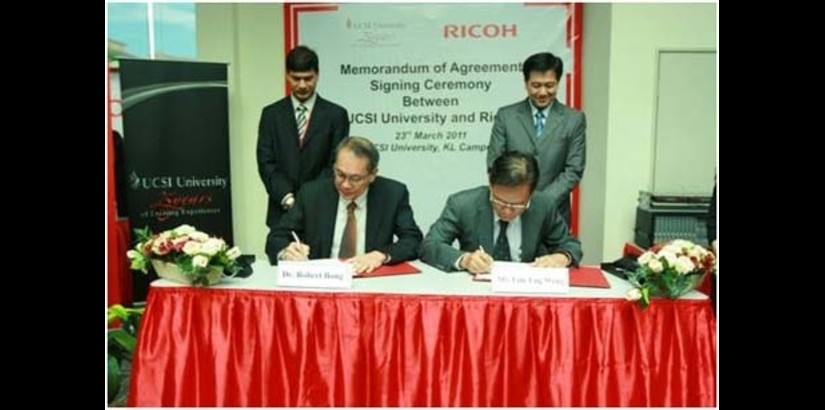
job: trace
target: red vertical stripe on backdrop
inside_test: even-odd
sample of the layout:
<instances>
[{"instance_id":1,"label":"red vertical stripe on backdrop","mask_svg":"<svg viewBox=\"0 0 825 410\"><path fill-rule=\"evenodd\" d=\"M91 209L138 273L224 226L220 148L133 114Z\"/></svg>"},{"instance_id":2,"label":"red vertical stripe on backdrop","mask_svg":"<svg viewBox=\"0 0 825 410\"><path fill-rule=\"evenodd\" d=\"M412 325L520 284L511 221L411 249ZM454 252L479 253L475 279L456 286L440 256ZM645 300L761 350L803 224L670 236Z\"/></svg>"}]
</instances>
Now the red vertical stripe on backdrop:
<instances>
[{"instance_id":1,"label":"red vertical stripe on backdrop","mask_svg":"<svg viewBox=\"0 0 825 410\"><path fill-rule=\"evenodd\" d=\"M113 143L112 113L111 106L112 102L111 95L111 71L108 69L107 74L108 91L107 96L107 131L105 135L107 154L106 188L107 192L106 200L107 216L107 227L106 231L107 237L107 306L121 302L120 281L118 263L119 259L117 253L118 249L117 238L118 234L116 216L116 201L115 192L114 161L115 157Z\"/></svg>"},{"instance_id":2,"label":"red vertical stripe on backdrop","mask_svg":"<svg viewBox=\"0 0 825 410\"><path fill-rule=\"evenodd\" d=\"M294 42L292 38L292 28L293 24L292 17L292 11L294 4L289 3L285 3L284 6L284 37L285 41L284 48L284 57L293 47ZM288 81L285 76L284 80L285 82L285 93L288 94L290 93L290 86Z\"/></svg>"}]
</instances>

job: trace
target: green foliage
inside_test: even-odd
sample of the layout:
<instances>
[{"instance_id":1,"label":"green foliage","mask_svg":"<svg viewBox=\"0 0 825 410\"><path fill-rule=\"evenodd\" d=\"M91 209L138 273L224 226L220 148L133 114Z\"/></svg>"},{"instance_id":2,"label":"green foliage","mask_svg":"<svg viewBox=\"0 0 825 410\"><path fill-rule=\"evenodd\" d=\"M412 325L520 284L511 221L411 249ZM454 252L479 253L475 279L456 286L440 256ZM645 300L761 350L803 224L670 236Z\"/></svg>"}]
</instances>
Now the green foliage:
<instances>
[{"instance_id":1,"label":"green foliage","mask_svg":"<svg viewBox=\"0 0 825 410\"><path fill-rule=\"evenodd\" d=\"M122 369L125 362L130 362L136 345L139 326L144 309L126 308L119 304L116 304L107 309L107 323L120 322L120 328L110 329L107 335L107 360L108 400L110 404L116 400L124 382Z\"/></svg>"}]
</instances>

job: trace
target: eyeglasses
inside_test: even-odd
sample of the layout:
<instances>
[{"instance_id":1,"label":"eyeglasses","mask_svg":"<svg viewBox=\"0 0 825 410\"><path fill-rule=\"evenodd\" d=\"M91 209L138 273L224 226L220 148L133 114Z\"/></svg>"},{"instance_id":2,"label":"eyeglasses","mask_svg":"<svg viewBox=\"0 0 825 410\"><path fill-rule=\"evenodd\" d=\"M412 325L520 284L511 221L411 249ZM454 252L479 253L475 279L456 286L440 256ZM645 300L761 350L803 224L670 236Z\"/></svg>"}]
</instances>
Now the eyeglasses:
<instances>
[{"instance_id":1,"label":"eyeglasses","mask_svg":"<svg viewBox=\"0 0 825 410\"><path fill-rule=\"evenodd\" d=\"M509 208L515 211L522 211L528 209L532 200L528 200L525 204L515 204L504 202L494 198L492 192L490 194L490 200L493 204L503 208Z\"/></svg>"},{"instance_id":2,"label":"eyeglasses","mask_svg":"<svg viewBox=\"0 0 825 410\"><path fill-rule=\"evenodd\" d=\"M334 173L335 178L343 182L344 180L348 181L353 185L358 185L362 183L368 179L369 175L348 175L341 172L335 168Z\"/></svg>"}]
</instances>

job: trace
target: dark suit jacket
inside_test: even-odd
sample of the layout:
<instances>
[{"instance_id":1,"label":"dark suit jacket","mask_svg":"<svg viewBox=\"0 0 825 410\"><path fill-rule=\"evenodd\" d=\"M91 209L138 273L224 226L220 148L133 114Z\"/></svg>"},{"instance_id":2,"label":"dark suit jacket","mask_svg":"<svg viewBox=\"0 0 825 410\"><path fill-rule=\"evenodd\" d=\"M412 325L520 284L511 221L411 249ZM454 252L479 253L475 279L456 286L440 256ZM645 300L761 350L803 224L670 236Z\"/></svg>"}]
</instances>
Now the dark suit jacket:
<instances>
[{"instance_id":1,"label":"dark suit jacket","mask_svg":"<svg viewBox=\"0 0 825 410\"><path fill-rule=\"evenodd\" d=\"M488 186L481 186L451 195L440 217L431 227L422 243L421 252L421 260L443 271L455 271L454 262L465 252L474 252L481 246L490 253L494 247L493 229L494 211L490 202L490 191ZM550 199L545 196L533 196L530 207L521 214L522 236L521 262L532 262L538 257L558 251L564 251L573 257L573 265L577 265L582 258L581 243L570 235L567 226ZM459 240L459 249L454 248L452 244L455 239Z\"/></svg>"},{"instance_id":2,"label":"dark suit jacket","mask_svg":"<svg viewBox=\"0 0 825 410\"><path fill-rule=\"evenodd\" d=\"M332 175L331 165L334 161L334 151L338 143L349 134L349 119L346 109L322 98L318 94L308 125L304 146L300 147L294 108L290 97L288 96L264 108L260 117L257 147L257 155L258 171L269 196L267 215L267 224L272 230L284 212L280 204L284 196L291 192L296 195L303 184L324 175Z\"/></svg>"},{"instance_id":3,"label":"dark suit jacket","mask_svg":"<svg viewBox=\"0 0 825 410\"><path fill-rule=\"evenodd\" d=\"M409 204L409 194L405 184L378 176L371 185L367 194L367 213L365 241L366 253L376 250L391 255L390 265L417 258L417 251L423 236L414 219L413 212ZM332 247L339 196L331 178L322 178L306 184L298 194L295 205L281 220L275 229L268 236L266 251L272 264L277 264L277 254L293 240L291 231L295 231L303 242L310 246L310 259L329 258ZM396 235L398 240L393 242Z\"/></svg>"},{"instance_id":4,"label":"dark suit jacket","mask_svg":"<svg viewBox=\"0 0 825 410\"><path fill-rule=\"evenodd\" d=\"M540 141L535 138L534 120L528 99L500 108L496 115L489 142L487 164L489 169L495 159L506 151L515 151L534 155L538 160L540 175L536 190L548 196L558 204L558 208L568 225L570 225L570 193L582 178L585 166L586 154L585 139L586 121L583 113L572 109L555 100L552 105Z\"/></svg>"}]
</instances>

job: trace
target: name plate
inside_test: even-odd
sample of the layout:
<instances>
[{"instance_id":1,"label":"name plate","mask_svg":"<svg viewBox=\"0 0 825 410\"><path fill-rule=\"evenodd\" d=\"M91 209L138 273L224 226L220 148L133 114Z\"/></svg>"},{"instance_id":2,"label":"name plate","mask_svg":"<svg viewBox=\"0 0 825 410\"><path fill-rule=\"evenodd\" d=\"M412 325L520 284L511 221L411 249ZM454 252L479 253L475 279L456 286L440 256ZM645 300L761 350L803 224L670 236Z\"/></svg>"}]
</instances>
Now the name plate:
<instances>
[{"instance_id":1,"label":"name plate","mask_svg":"<svg viewBox=\"0 0 825 410\"><path fill-rule=\"evenodd\" d=\"M285 287L323 288L352 289L352 284L353 268L351 264L342 262L335 260L316 260L312 261L279 261L278 268L277 285Z\"/></svg>"},{"instance_id":2,"label":"name plate","mask_svg":"<svg viewBox=\"0 0 825 410\"><path fill-rule=\"evenodd\" d=\"M537 268L525 263L503 262L494 262L491 272L491 284L493 293L527 293L550 294L568 294L570 289L569 282L569 270L565 268Z\"/></svg>"}]
</instances>

